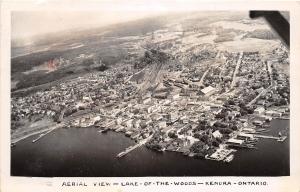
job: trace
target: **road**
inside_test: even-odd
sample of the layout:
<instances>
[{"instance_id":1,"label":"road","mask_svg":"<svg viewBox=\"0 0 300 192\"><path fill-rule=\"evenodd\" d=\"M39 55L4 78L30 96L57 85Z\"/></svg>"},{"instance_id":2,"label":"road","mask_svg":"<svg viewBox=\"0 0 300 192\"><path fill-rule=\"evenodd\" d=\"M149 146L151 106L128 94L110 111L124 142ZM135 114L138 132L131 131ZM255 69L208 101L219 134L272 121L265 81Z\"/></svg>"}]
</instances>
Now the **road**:
<instances>
[{"instance_id":1,"label":"road","mask_svg":"<svg viewBox=\"0 0 300 192\"><path fill-rule=\"evenodd\" d=\"M209 72L210 68L208 68L204 73L200 80L199 84L201 84L202 86L205 76L206 78L207 73Z\"/></svg>"},{"instance_id":2,"label":"road","mask_svg":"<svg viewBox=\"0 0 300 192\"><path fill-rule=\"evenodd\" d=\"M237 62L237 64L235 68L234 74L233 75L233 79L231 85L231 89L235 86L236 82L236 75L239 69L243 55L243 52L240 52L239 58Z\"/></svg>"},{"instance_id":3,"label":"road","mask_svg":"<svg viewBox=\"0 0 300 192\"><path fill-rule=\"evenodd\" d=\"M271 84L270 86L262 91L260 91L262 92L258 94L253 100L249 102L246 106L250 106L256 102L258 98L259 98L264 94L268 92L266 91L268 91L272 88Z\"/></svg>"},{"instance_id":4,"label":"road","mask_svg":"<svg viewBox=\"0 0 300 192\"><path fill-rule=\"evenodd\" d=\"M270 85L273 85L273 81L272 70L270 62L267 61L266 63L267 67L268 74L270 79Z\"/></svg>"}]
</instances>

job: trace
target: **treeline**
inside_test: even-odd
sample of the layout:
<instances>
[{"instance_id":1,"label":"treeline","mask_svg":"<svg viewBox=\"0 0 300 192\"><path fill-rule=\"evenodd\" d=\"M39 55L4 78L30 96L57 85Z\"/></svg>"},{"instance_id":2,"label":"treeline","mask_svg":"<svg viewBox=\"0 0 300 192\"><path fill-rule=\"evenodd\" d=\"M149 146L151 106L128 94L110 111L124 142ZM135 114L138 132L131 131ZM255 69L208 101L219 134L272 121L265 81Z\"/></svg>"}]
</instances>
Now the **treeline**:
<instances>
[{"instance_id":1,"label":"treeline","mask_svg":"<svg viewBox=\"0 0 300 192\"><path fill-rule=\"evenodd\" d=\"M271 31L266 29L256 29L256 30L248 32L244 37L245 38L252 38L265 39L267 40L278 39L277 35Z\"/></svg>"}]
</instances>

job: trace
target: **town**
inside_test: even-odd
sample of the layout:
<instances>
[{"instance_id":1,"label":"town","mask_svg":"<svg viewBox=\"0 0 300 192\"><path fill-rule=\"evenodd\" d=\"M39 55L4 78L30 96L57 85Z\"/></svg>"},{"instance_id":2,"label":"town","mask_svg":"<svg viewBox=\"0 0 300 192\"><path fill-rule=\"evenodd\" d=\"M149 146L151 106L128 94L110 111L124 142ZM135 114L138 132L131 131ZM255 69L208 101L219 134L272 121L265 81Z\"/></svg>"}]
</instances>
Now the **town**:
<instances>
[{"instance_id":1,"label":"town","mask_svg":"<svg viewBox=\"0 0 300 192\"><path fill-rule=\"evenodd\" d=\"M193 47L185 48L181 47L183 42L168 40L159 40L159 35L165 37L171 33L167 31L159 31L155 33L149 33L147 38L153 38L150 45L146 40L138 47L128 44L133 47L129 57L112 67L102 67L104 70L96 70L81 76L76 77L24 96L13 96L11 113L12 123L12 144L14 145L22 138L39 133L41 134L34 142L57 128L84 128L97 127L100 134L104 134L108 131L113 131L121 133L135 141L136 145L127 148L115 156L120 157L143 145L152 150L177 152L190 157L228 162L232 161L237 150L244 148L255 150L258 139L272 139L282 143L288 136L288 127L283 129L276 135L268 135L271 119L289 119L289 76L279 67L284 63L289 64L288 50L281 44L273 49L271 53L266 54L258 51L242 51L234 52L218 49L212 44L206 43ZM105 66L98 57L87 56L94 59L94 65ZM27 125L28 129L18 129Z\"/></svg>"}]
</instances>

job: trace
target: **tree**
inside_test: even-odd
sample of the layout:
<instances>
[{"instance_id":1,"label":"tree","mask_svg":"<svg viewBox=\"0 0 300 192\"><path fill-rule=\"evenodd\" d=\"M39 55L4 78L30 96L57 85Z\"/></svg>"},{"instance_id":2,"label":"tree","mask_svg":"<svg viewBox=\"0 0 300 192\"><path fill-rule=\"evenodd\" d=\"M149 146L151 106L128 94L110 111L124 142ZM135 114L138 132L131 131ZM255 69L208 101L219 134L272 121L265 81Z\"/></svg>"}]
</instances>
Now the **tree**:
<instances>
[{"instance_id":1,"label":"tree","mask_svg":"<svg viewBox=\"0 0 300 192\"><path fill-rule=\"evenodd\" d=\"M229 134L233 132L233 130L229 128L223 128L225 129L220 129L220 133L225 134Z\"/></svg>"},{"instance_id":2,"label":"tree","mask_svg":"<svg viewBox=\"0 0 300 192\"><path fill-rule=\"evenodd\" d=\"M234 125L230 128L233 130L237 130L239 128L235 125Z\"/></svg>"},{"instance_id":3,"label":"tree","mask_svg":"<svg viewBox=\"0 0 300 192\"><path fill-rule=\"evenodd\" d=\"M207 135L202 135L200 138L200 140L204 142L205 143L207 143L209 139L209 136Z\"/></svg>"},{"instance_id":4,"label":"tree","mask_svg":"<svg viewBox=\"0 0 300 192\"><path fill-rule=\"evenodd\" d=\"M197 133L194 134L194 138L200 139L201 138L201 134L197 132Z\"/></svg>"},{"instance_id":5,"label":"tree","mask_svg":"<svg viewBox=\"0 0 300 192\"><path fill-rule=\"evenodd\" d=\"M248 108L247 109L248 114L253 114L254 113L254 109L250 107Z\"/></svg>"},{"instance_id":6,"label":"tree","mask_svg":"<svg viewBox=\"0 0 300 192\"><path fill-rule=\"evenodd\" d=\"M178 138L178 137L175 132L171 131L168 133L168 136L171 138Z\"/></svg>"},{"instance_id":7,"label":"tree","mask_svg":"<svg viewBox=\"0 0 300 192\"><path fill-rule=\"evenodd\" d=\"M228 99L228 104L231 105L235 105L234 101L230 99L229 101Z\"/></svg>"},{"instance_id":8,"label":"tree","mask_svg":"<svg viewBox=\"0 0 300 192\"><path fill-rule=\"evenodd\" d=\"M194 153L199 153L203 151L203 148L205 144L201 141L199 141L195 142L190 148L190 151Z\"/></svg>"},{"instance_id":9,"label":"tree","mask_svg":"<svg viewBox=\"0 0 300 192\"><path fill-rule=\"evenodd\" d=\"M284 105L288 104L286 100L283 98L281 98L279 102L280 105Z\"/></svg>"},{"instance_id":10,"label":"tree","mask_svg":"<svg viewBox=\"0 0 300 192\"><path fill-rule=\"evenodd\" d=\"M218 143L222 143L223 142L221 138L217 137L216 140Z\"/></svg>"},{"instance_id":11,"label":"tree","mask_svg":"<svg viewBox=\"0 0 300 192\"><path fill-rule=\"evenodd\" d=\"M217 147L221 144L216 140L214 140L213 142L212 140L212 145L215 147Z\"/></svg>"}]
</instances>

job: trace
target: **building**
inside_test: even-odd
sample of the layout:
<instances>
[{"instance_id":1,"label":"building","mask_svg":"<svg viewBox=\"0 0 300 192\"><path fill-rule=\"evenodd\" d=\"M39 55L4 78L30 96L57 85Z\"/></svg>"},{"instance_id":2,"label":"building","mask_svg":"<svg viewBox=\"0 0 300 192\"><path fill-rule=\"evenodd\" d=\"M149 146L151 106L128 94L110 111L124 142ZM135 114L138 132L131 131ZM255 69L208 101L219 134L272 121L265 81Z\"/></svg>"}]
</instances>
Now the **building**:
<instances>
[{"instance_id":1,"label":"building","mask_svg":"<svg viewBox=\"0 0 300 192\"><path fill-rule=\"evenodd\" d=\"M208 96L214 93L216 89L213 87L210 86L206 87L202 89L201 89L200 93L203 95Z\"/></svg>"},{"instance_id":2,"label":"building","mask_svg":"<svg viewBox=\"0 0 300 192\"><path fill-rule=\"evenodd\" d=\"M214 108L210 111L212 111L212 113L216 115L222 112L222 109L220 108L216 108L218 109Z\"/></svg>"},{"instance_id":3,"label":"building","mask_svg":"<svg viewBox=\"0 0 300 192\"><path fill-rule=\"evenodd\" d=\"M282 113L275 111L269 110L271 111L266 111L266 115L274 117L281 117L282 115Z\"/></svg>"},{"instance_id":4,"label":"building","mask_svg":"<svg viewBox=\"0 0 300 192\"><path fill-rule=\"evenodd\" d=\"M180 117L180 119L181 120L183 124L185 124L189 123L189 121L187 117L188 116L184 116Z\"/></svg>"},{"instance_id":5,"label":"building","mask_svg":"<svg viewBox=\"0 0 300 192\"><path fill-rule=\"evenodd\" d=\"M265 108L263 107L257 107L254 111L255 114L262 114L265 110Z\"/></svg>"},{"instance_id":6,"label":"building","mask_svg":"<svg viewBox=\"0 0 300 192\"><path fill-rule=\"evenodd\" d=\"M231 138L225 143L233 145L241 145L245 142L243 140L232 138Z\"/></svg>"},{"instance_id":7,"label":"building","mask_svg":"<svg viewBox=\"0 0 300 192\"><path fill-rule=\"evenodd\" d=\"M157 93L153 95L154 98L161 99L166 99L168 95L168 92L164 92L160 93Z\"/></svg>"},{"instance_id":8,"label":"building","mask_svg":"<svg viewBox=\"0 0 300 192\"><path fill-rule=\"evenodd\" d=\"M171 112L170 115L170 121L173 123L178 120L179 117L177 113L173 112Z\"/></svg>"},{"instance_id":9,"label":"building","mask_svg":"<svg viewBox=\"0 0 300 192\"><path fill-rule=\"evenodd\" d=\"M148 113L155 113L161 111L161 106L156 105L152 105L148 107L147 110Z\"/></svg>"},{"instance_id":10,"label":"building","mask_svg":"<svg viewBox=\"0 0 300 192\"><path fill-rule=\"evenodd\" d=\"M221 138L223 135L218 131L220 130L217 130L212 133L212 134L214 138Z\"/></svg>"},{"instance_id":11,"label":"building","mask_svg":"<svg viewBox=\"0 0 300 192\"><path fill-rule=\"evenodd\" d=\"M126 121L125 124L127 128L133 128L133 119L130 119Z\"/></svg>"},{"instance_id":12,"label":"building","mask_svg":"<svg viewBox=\"0 0 300 192\"><path fill-rule=\"evenodd\" d=\"M246 132L251 133L255 133L255 129L251 128L243 128L243 131Z\"/></svg>"},{"instance_id":13,"label":"building","mask_svg":"<svg viewBox=\"0 0 300 192\"><path fill-rule=\"evenodd\" d=\"M171 101L167 99L165 101L164 99L163 105L170 105L171 103Z\"/></svg>"},{"instance_id":14,"label":"building","mask_svg":"<svg viewBox=\"0 0 300 192\"><path fill-rule=\"evenodd\" d=\"M253 140L254 138L255 137L251 134L241 133L240 132L237 136L238 139L249 140Z\"/></svg>"},{"instance_id":15,"label":"building","mask_svg":"<svg viewBox=\"0 0 300 192\"><path fill-rule=\"evenodd\" d=\"M151 97L149 97L143 100L143 104L147 104L151 103Z\"/></svg>"},{"instance_id":16,"label":"building","mask_svg":"<svg viewBox=\"0 0 300 192\"><path fill-rule=\"evenodd\" d=\"M163 129L167 127L166 121L159 121L158 123L158 127L161 129Z\"/></svg>"},{"instance_id":17,"label":"building","mask_svg":"<svg viewBox=\"0 0 300 192\"><path fill-rule=\"evenodd\" d=\"M253 124L259 126L263 124L263 122L258 120L256 120L252 122Z\"/></svg>"},{"instance_id":18,"label":"building","mask_svg":"<svg viewBox=\"0 0 300 192\"><path fill-rule=\"evenodd\" d=\"M180 94L177 94L173 95L173 100L178 100L180 98Z\"/></svg>"}]
</instances>

